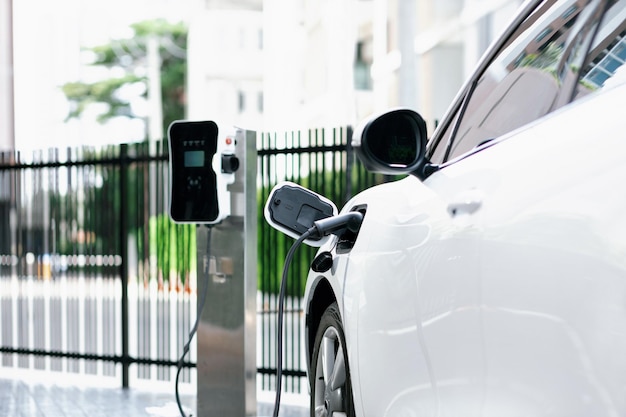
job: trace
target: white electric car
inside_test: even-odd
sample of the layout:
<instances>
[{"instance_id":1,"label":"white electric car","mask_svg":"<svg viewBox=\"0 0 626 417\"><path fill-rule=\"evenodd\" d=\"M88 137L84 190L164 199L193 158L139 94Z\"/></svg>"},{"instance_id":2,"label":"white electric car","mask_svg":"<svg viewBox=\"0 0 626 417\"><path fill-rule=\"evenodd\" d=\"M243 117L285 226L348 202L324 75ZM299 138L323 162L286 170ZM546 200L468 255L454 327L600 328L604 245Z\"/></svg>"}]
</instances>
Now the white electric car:
<instances>
[{"instance_id":1,"label":"white electric car","mask_svg":"<svg viewBox=\"0 0 626 417\"><path fill-rule=\"evenodd\" d=\"M626 416L626 64L626 0L537 0L525 3L511 25L492 46L456 98L427 143L425 124L416 112L399 108L370 119L354 133L353 143L366 166L376 173L409 174L405 179L374 187L354 197L340 212L358 211L364 214L360 229L333 236L321 247L315 269L310 272L305 292L306 342L311 390L311 416Z\"/></svg>"}]
</instances>

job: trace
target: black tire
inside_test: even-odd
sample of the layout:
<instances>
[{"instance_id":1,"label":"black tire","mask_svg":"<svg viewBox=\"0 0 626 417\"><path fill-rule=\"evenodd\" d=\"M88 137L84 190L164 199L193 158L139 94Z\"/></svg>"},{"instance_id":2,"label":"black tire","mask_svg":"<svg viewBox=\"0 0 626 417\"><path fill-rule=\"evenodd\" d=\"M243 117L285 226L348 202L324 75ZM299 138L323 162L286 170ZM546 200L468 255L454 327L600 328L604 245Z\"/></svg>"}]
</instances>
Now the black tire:
<instances>
[{"instance_id":1,"label":"black tire","mask_svg":"<svg viewBox=\"0 0 626 417\"><path fill-rule=\"evenodd\" d=\"M311 365L311 417L325 417L338 416L355 417L350 376L344 331L337 303L333 303L325 311L322 317L316 334Z\"/></svg>"}]
</instances>

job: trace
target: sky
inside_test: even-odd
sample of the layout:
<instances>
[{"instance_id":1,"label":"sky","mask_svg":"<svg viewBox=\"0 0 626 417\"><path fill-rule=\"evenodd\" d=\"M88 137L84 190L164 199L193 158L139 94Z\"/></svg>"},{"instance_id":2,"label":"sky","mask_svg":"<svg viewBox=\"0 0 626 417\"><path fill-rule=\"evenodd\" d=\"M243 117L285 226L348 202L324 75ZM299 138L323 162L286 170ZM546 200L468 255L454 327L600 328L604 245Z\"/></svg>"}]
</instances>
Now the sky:
<instances>
[{"instance_id":1,"label":"sky","mask_svg":"<svg viewBox=\"0 0 626 417\"><path fill-rule=\"evenodd\" d=\"M64 122L69 110L67 100L59 87L65 83L73 81L92 81L106 74L85 64L89 55L82 52L80 48L105 44L111 39L129 37L131 23L152 18L165 17L172 22L187 21L193 0L109 0L100 2L77 0L19 0L13 2L14 14L14 60L16 149L21 150L33 150L91 144L119 143L140 140L144 137L144 122L137 120L129 120L122 118L104 126L95 122L95 112L87 115L83 121Z\"/></svg>"}]
</instances>

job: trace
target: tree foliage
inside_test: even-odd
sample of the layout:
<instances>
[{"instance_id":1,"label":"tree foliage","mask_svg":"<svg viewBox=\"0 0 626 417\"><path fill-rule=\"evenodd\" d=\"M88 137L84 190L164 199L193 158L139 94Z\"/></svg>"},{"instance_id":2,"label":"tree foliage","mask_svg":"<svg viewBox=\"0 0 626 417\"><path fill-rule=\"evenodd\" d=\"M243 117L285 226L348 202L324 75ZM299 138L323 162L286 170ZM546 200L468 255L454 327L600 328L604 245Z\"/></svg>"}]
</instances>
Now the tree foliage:
<instances>
[{"instance_id":1,"label":"tree foliage","mask_svg":"<svg viewBox=\"0 0 626 417\"><path fill-rule=\"evenodd\" d=\"M147 47L151 38L158 41L161 66L161 92L163 107L163 133L172 121L184 118L187 32L187 27L182 23L170 23L162 19L134 23L130 26L134 35L127 39L115 39L107 44L85 49L93 53L94 59L91 65L110 69L111 77L93 82L76 81L63 84L62 90L71 104L71 109L66 119L79 118L90 105L96 103L104 104L106 110L98 116L98 121L103 123L114 117L123 116L131 118L141 117L134 113L130 103L123 93L124 89L134 84L143 85L142 97L147 97Z\"/></svg>"},{"instance_id":2,"label":"tree foliage","mask_svg":"<svg viewBox=\"0 0 626 417\"><path fill-rule=\"evenodd\" d=\"M527 55L520 63L519 67L532 67L541 69L554 75L556 75L556 68L560 59L563 54L563 45L557 44L551 41L547 46L535 53Z\"/></svg>"}]
</instances>

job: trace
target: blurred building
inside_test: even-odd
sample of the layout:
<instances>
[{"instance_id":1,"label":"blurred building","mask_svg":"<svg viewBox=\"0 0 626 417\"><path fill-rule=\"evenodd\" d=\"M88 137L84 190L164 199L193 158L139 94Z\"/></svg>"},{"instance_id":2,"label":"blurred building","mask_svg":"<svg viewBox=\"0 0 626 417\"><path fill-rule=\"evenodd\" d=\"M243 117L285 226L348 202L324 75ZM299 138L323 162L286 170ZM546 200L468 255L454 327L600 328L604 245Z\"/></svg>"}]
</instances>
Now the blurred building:
<instances>
[{"instance_id":1,"label":"blurred building","mask_svg":"<svg viewBox=\"0 0 626 417\"><path fill-rule=\"evenodd\" d=\"M522 2L517 0L448 0L444 1L402 0L372 0L373 5L372 36L361 38L360 42L373 44L372 64L373 92L371 103L363 103L361 117L372 111L380 111L387 107L404 106L412 108L420 112L429 125L429 133L433 130L436 123L443 115L464 81L470 74L483 53L509 22Z\"/></svg>"},{"instance_id":2,"label":"blurred building","mask_svg":"<svg viewBox=\"0 0 626 417\"><path fill-rule=\"evenodd\" d=\"M190 18L188 42L187 117L194 120L209 119L254 130L260 127L262 119L264 98L263 91L263 52L264 48L262 0L207 0L197 2L197 9Z\"/></svg>"},{"instance_id":3,"label":"blurred building","mask_svg":"<svg viewBox=\"0 0 626 417\"><path fill-rule=\"evenodd\" d=\"M162 0L136 16L146 17L170 6L171 15L189 14L189 31L188 117L192 119L214 118L252 129L276 130L354 124L370 113L395 106L407 106L418 110L432 126L443 114L458 88L487 46L511 17L522 0L192 0L182 3ZM54 5L34 0L17 3L1 0L0 8L0 81L3 94L0 103L0 148L13 148L14 130L22 147L31 143L37 147L44 137L62 137L64 143L81 142L87 135L93 143L93 130L60 124L66 113L63 96L57 86L71 79L80 79L79 47L93 20L85 20L89 7L76 0L67 0L64 14L50 13ZM11 3L21 17L31 8L37 12L10 30ZM34 29L49 34L45 39L68 48L46 47L38 37L30 36ZM103 14L101 24L111 26L115 16ZM12 36L23 45L19 51L12 51ZM8 93L14 84L17 107ZM20 76L13 80L13 57ZM47 70L43 71L33 62L47 62ZM35 113L38 123L28 123ZM69 26L69 21L82 23ZM144 4L134 0L133 6Z\"/></svg>"},{"instance_id":4,"label":"blurred building","mask_svg":"<svg viewBox=\"0 0 626 417\"><path fill-rule=\"evenodd\" d=\"M189 118L225 118L245 128L277 130L354 124L371 113L395 106L405 106L418 110L432 126L443 114L464 80L488 46L513 16L522 0L230 0L200 1L200 10L190 22L189 57Z\"/></svg>"}]
</instances>

